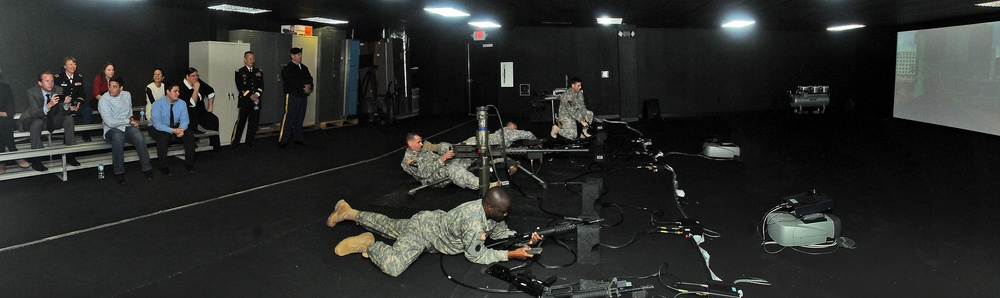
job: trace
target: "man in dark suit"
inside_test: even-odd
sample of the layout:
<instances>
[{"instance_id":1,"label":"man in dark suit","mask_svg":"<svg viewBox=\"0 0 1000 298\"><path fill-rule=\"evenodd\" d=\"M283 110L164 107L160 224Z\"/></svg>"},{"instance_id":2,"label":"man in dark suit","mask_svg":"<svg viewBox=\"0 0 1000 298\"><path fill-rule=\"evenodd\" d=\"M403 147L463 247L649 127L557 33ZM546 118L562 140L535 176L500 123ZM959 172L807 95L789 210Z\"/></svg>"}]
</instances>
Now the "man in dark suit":
<instances>
[{"instance_id":1,"label":"man in dark suit","mask_svg":"<svg viewBox=\"0 0 1000 298\"><path fill-rule=\"evenodd\" d=\"M258 68L254 68L255 60L254 52L248 51L244 53L245 66L235 71L235 83L239 93L238 110L238 119L236 123L236 128L231 138L231 145L234 150L238 147L242 136L244 127L249 119L249 126L247 126L247 134L245 143L250 147L254 147L254 137L257 131L259 125L260 109L260 97L263 91L264 84L262 71Z\"/></svg>"},{"instance_id":2,"label":"man in dark suit","mask_svg":"<svg viewBox=\"0 0 1000 298\"><path fill-rule=\"evenodd\" d=\"M31 148L36 149L44 148L41 138L42 129L47 129L50 133L60 127L64 129L64 145L76 145L74 124L71 114L79 109L79 102L72 106L72 98L63 96L63 91L60 87L54 86L54 74L50 71L45 71L38 76L38 87L27 89L28 101L28 108L22 115L23 126L29 128ZM38 171L46 171L47 169L38 157L31 161L32 168ZM79 162L72 156L66 155L67 163L73 166L80 166Z\"/></svg>"}]
</instances>

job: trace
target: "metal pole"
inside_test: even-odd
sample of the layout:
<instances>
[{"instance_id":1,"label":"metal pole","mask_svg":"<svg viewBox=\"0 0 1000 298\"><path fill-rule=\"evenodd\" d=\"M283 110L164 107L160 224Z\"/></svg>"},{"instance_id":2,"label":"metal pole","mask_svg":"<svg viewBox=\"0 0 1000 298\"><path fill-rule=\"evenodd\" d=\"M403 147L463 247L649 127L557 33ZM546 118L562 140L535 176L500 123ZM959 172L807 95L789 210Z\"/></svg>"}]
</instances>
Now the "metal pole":
<instances>
[{"instance_id":1,"label":"metal pole","mask_svg":"<svg viewBox=\"0 0 1000 298\"><path fill-rule=\"evenodd\" d=\"M488 115L486 106L481 106L476 108L476 115L478 124L478 128L476 135L479 156L481 165L479 179L480 177L480 189L479 193L481 198L485 197L486 191L488 190L490 181L490 174L492 167L488 150L489 146L487 122Z\"/></svg>"},{"instance_id":2,"label":"metal pole","mask_svg":"<svg viewBox=\"0 0 1000 298\"><path fill-rule=\"evenodd\" d=\"M471 116L472 111L471 94L471 85L472 81L471 74L471 44L467 43L467 82L467 111L469 111Z\"/></svg>"}]
</instances>

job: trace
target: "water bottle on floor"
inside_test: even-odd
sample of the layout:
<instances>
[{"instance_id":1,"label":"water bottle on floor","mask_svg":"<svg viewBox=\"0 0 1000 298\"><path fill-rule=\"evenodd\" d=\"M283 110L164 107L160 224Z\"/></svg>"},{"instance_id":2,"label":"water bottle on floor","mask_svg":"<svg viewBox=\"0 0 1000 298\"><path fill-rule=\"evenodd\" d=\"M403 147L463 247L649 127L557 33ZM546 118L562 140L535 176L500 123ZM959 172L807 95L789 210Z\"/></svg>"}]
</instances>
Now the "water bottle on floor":
<instances>
[{"instance_id":1,"label":"water bottle on floor","mask_svg":"<svg viewBox=\"0 0 1000 298\"><path fill-rule=\"evenodd\" d=\"M103 164L99 164L97 168L98 170L98 178L100 179L104 179L104 168Z\"/></svg>"},{"instance_id":2,"label":"water bottle on floor","mask_svg":"<svg viewBox=\"0 0 1000 298\"><path fill-rule=\"evenodd\" d=\"M140 119L144 121L144 120L148 120L146 118L145 111L140 111Z\"/></svg>"}]
</instances>

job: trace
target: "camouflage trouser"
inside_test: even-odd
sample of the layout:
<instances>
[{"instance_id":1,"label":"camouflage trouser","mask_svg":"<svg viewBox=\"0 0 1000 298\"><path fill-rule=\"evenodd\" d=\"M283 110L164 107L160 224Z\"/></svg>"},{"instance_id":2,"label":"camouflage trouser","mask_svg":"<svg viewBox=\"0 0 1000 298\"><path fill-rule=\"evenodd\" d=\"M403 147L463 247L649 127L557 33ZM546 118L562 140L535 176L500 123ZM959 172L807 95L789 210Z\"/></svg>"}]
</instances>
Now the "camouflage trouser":
<instances>
[{"instance_id":1,"label":"camouflage trouser","mask_svg":"<svg viewBox=\"0 0 1000 298\"><path fill-rule=\"evenodd\" d=\"M448 162L445 167L446 174L450 181L456 185L467 189L478 190L480 186L479 183L479 177L468 170L469 166L476 160L469 158L464 158L460 159L455 159Z\"/></svg>"},{"instance_id":2,"label":"camouflage trouser","mask_svg":"<svg viewBox=\"0 0 1000 298\"><path fill-rule=\"evenodd\" d=\"M367 253L371 261L383 272L394 277L399 275L425 251L425 245L419 236L420 230L419 219L393 219L381 214L371 212L359 211L356 217L356 222L367 229L388 238L396 239L395 243L391 246L379 241L374 242L368 249Z\"/></svg>"},{"instance_id":3,"label":"camouflage trouser","mask_svg":"<svg viewBox=\"0 0 1000 298\"><path fill-rule=\"evenodd\" d=\"M567 115L565 116L561 114L559 116L559 121L561 126L561 130L557 134L565 138L573 140L577 139L579 135L577 128L578 121ZM594 115L592 111L587 110L584 114L585 118L590 120L587 125L591 125L594 119Z\"/></svg>"}]
</instances>

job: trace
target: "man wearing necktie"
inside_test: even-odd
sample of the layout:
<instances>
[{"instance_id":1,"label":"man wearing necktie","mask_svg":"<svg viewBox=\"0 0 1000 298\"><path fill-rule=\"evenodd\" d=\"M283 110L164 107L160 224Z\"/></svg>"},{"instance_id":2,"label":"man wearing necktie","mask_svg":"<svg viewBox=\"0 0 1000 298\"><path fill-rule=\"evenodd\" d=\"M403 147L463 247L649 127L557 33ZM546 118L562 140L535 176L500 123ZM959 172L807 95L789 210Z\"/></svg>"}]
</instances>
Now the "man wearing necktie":
<instances>
[{"instance_id":1,"label":"man wearing necktie","mask_svg":"<svg viewBox=\"0 0 1000 298\"><path fill-rule=\"evenodd\" d=\"M184 160L186 169L189 174L195 173L194 165L195 139L189 129L190 120L187 105L183 102L177 102L180 96L180 87L175 83L168 81L164 81L165 96L152 104L149 126L149 136L157 142L157 156L160 173L165 176L171 176L169 166L167 152L169 146L172 141L179 141L183 142L185 158Z\"/></svg>"},{"instance_id":2,"label":"man wearing necktie","mask_svg":"<svg viewBox=\"0 0 1000 298\"><path fill-rule=\"evenodd\" d=\"M54 85L54 74L50 71L46 71L38 75L38 87L27 90L29 107L22 116L23 125L28 128L30 135L31 149L37 149L44 148L41 138L41 133L44 128L51 132L59 128L64 130L64 145L76 145L75 128L71 113L76 111L77 107L70 104L72 99L61 95L63 91L60 87ZM39 158L31 160L32 168L38 171L46 171L48 167L44 166ZM74 157L67 155L66 160L69 165L76 166L81 165Z\"/></svg>"},{"instance_id":3,"label":"man wearing necktie","mask_svg":"<svg viewBox=\"0 0 1000 298\"><path fill-rule=\"evenodd\" d=\"M262 70L254 67L255 63L255 56L253 52L248 51L244 53L245 66L235 71L235 83L239 93L238 110L239 108L238 117L233 134L231 138L231 145L234 150L239 146L244 127L249 122L247 129L246 144L250 147L254 147L254 137L257 131L259 125L260 107L260 97L263 91L264 83Z\"/></svg>"}]
</instances>

